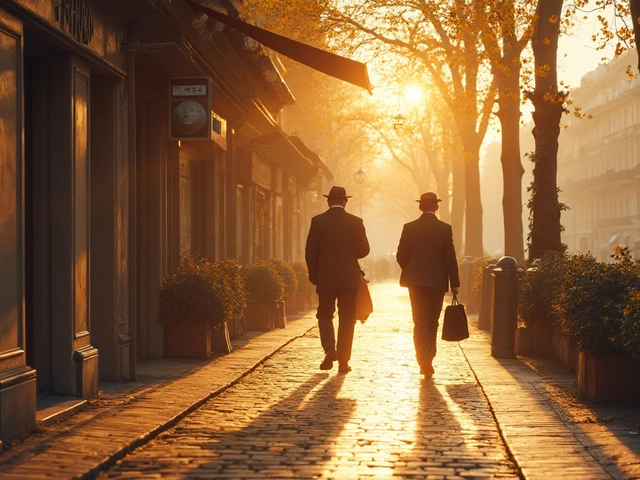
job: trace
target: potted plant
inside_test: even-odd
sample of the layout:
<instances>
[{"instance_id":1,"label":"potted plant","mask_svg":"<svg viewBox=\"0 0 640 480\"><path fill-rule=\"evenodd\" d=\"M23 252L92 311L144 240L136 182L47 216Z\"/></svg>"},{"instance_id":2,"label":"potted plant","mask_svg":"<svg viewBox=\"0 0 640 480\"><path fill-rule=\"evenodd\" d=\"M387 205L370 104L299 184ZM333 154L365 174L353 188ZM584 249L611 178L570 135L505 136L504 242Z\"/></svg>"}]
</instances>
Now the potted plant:
<instances>
[{"instance_id":1,"label":"potted plant","mask_svg":"<svg viewBox=\"0 0 640 480\"><path fill-rule=\"evenodd\" d=\"M205 358L211 355L211 341L212 329L222 326L231 315L233 292L222 271L204 257L191 254L183 257L176 272L165 277L160 287L160 300L159 319L165 326L165 355L171 357L188 357Z\"/></svg>"},{"instance_id":2,"label":"potted plant","mask_svg":"<svg viewBox=\"0 0 640 480\"><path fill-rule=\"evenodd\" d=\"M559 311L560 324L564 335L575 340L579 348L578 375L578 392L592 401L609 401L629 403L640 403L640 389L635 381L640 373L640 366L629 355L629 343L624 319L633 317L633 290L639 290L640 266L624 259L618 263L597 262L591 255L576 255L568 262L566 278L561 287L557 307Z\"/></svg>"},{"instance_id":3,"label":"potted plant","mask_svg":"<svg viewBox=\"0 0 640 480\"><path fill-rule=\"evenodd\" d=\"M558 324L556 302L564 278L567 259L563 254L556 252L548 252L539 259L532 263L520 278L518 297L518 317L524 325L518 327L516 341L518 347L517 351L518 355L550 356L552 352L552 342L554 327Z\"/></svg>"},{"instance_id":4,"label":"potted plant","mask_svg":"<svg viewBox=\"0 0 640 480\"><path fill-rule=\"evenodd\" d=\"M222 353L229 353L232 351L231 340L236 338L244 334L246 330L243 313L247 303L247 294L244 279L241 273L241 268L235 259L226 259L214 262L214 267L219 273L230 288L231 294L229 298L230 306L230 316L218 327L213 329L212 344L212 348L215 352Z\"/></svg>"},{"instance_id":5,"label":"potted plant","mask_svg":"<svg viewBox=\"0 0 640 480\"><path fill-rule=\"evenodd\" d=\"M247 298L248 302L244 312L248 330L266 330L274 328L276 319L280 314L280 302L284 299L285 286L284 281L272 264L265 262L261 262L256 264L242 267L242 272L247 291Z\"/></svg>"},{"instance_id":6,"label":"potted plant","mask_svg":"<svg viewBox=\"0 0 640 480\"><path fill-rule=\"evenodd\" d=\"M296 293L297 307L297 311L306 311L312 306L312 298L315 293L315 287L309 280L309 275L306 263L299 261L292 263L292 267L296 275L298 288Z\"/></svg>"},{"instance_id":7,"label":"potted plant","mask_svg":"<svg viewBox=\"0 0 640 480\"><path fill-rule=\"evenodd\" d=\"M291 263L278 258L275 258L268 261L273 266L284 281L284 285L285 289L284 294L284 304L282 310L283 315L276 326L284 327L286 323L286 315L297 313L297 305L295 300L295 296L298 288L298 282L296 274Z\"/></svg>"}]
</instances>

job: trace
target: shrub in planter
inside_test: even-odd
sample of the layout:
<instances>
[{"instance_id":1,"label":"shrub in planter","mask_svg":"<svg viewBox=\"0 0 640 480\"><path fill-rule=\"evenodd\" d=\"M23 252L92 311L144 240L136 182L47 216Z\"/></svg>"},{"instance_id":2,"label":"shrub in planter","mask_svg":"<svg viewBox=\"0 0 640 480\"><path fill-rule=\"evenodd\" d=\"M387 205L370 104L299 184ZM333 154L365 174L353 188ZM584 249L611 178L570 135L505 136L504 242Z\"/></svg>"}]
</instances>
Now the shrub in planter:
<instances>
[{"instance_id":1,"label":"shrub in planter","mask_svg":"<svg viewBox=\"0 0 640 480\"><path fill-rule=\"evenodd\" d=\"M624 316L621 323L621 331L623 344L626 352L640 363L640 289L632 289L629 294L629 298L624 310Z\"/></svg>"},{"instance_id":2,"label":"shrub in planter","mask_svg":"<svg viewBox=\"0 0 640 480\"><path fill-rule=\"evenodd\" d=\"M260 263L243 267L242 270L247 290L248 300L248 304L245 313L248 328L255 330L266 330L274 327L276 323L283 319L281 304L284 297L285 289L284 281L272 264L265 262Z\"/></svg>"},{"instance_id":3,"label":"shrub in planter","mask_svg":"<svg viewBox=\"0 0 640 480\"><path fill-rule=\"evenodd\" d=\"M519 278L518 311L519 321L524 322L524 326L518 327L517 334L520 339L519 346L524 347L516 351L521 355L550 356L553 348L552 337L554 326L558 324L557 299L564 277L567 261L567 257L558 252L548 252L531 264Z\"/></svg>"},{"instance_id":4,"label":"shrub in planter","mask_svg":"<svg viewBox=\"0 0 640 480\"><path fill-rule=\"evenodd\" d=\"M467 302L466 307L468 313L474 314L479 313L482 301L482 296L484 273L485 268L489 265L489 261L485 259L476 259L470 268L468 280L469 284L469 295L465 302Z\"/></svg>"},{"instance_id":5,"label":"shrub in planter","mask_svg":"<svg viewBox=\"0 0 640 480\"><path fill-rule=\"evenodd\" d=\"M163 323L209 323L215 326L222 324L230 317L235 299L234 292L225 277L224 271L215 264L198 255L183 256L181 264L175 273L164 278L160 290L160 313L159 320Z\"/></svg>"},{"instance_id":6,"label":"shrub in planter","mask_svg":"<svg viewBox=\"0 0 640 480\"><path fill-rule=\"evenodd\" d=\"M233 293L231 300L231 314L227 322L227 327L229 340L237 338L245 334L246 327L243 314L247 304L247 293L244 278L241 271L241 267L235 259L227 259L215 262L216 267L220 269L223 274ZM219 332L218 337L222 340L221 351L229 350L230 343L226 342L226 338L223 338L223 332ZM228 334L224 331L224 335Z\"/></svg>"},{"instance_id":7,"label":"shrub in planter","mask_svg":"<svg viewBox=\"0 0 640 480\"><path fill-rule=\"evenodd\" d=\"M241 270L241 267L235 259L227 259L216 262L216 267L219 268L229 285L233 293L231 300L231 317L241 315L245 308L247 303L247 291L244 277Z\"/></svg>"},{"instance_id":8,"label":"shrub in planter","mask_svg":"<svg viewBox=\"0 0 640 480\"><path fill-rule=\"evenodd\" d=\"M557 252L549 252L544 255L519 278L518 306L518 317L527 327L544 326L551 326L558 321L557 313L555 309L556 301L564 276L568 258Z\"/></svg>"},{"instance_id":9,"label":"shrub in planter","mask_svg":"<svg viewBox=\"0 0 640 480\"><path fill-rule=\"evenodd\" d=\"M298 282L296 274L291 264L290 263L278 258L270 259L268 263L274 267L277 272L282 278L284 282L284 298L291 297L296 294L298 286Z\"/></svg>"},{"instance_id":10,"label":"shrub in planter","mask_svg":"<svg viewBox=\"0 0 640 480\"><path fill-rule=\"evenodd\" d=\"M556 305L563 334L569 338L575 339L582 352L604 355L624 353L624 343L621 329L623 315L630 292L638 283L638 268L630 268L629 263L607 263L597 262L592 255L575 255L567 263L567 267Z\"/></svg>"},{"instance_id":11,"label":"shrub in planter","mask_svg":"<svg viewBox=\"0 0 640 480\"><path fill-rule=\"evenodd\" d=\"M208 357L211 352L212 329L224 327L232 312L235 295L223 270L217 265L198 255L186 255L181 260L181 264L175 273L164 278L160 290L160 299L159 320L165 324L165 355L175 357Z\"/></svg>"},{"instance_id":12,"label":"shrub in planter","mask_svg":"<svg viewBox=\"0 0 640 480\"><path fill-rule=\"evenodd\" d=\"M311 298L315 293L315 287L309 280L309 275L306 263L299 261L291 263L298 282L298 287L296 296L297 298L299 311L308 309L312 302Z\"/></svg>"},{"instance_id":13,"label":"shrub in planter","mask_svg":"<svg viewBox=\"0 0 640 480\"><path fill-rule=\"evenodd\" d=\"M285 284L283 279L273 265L266 262L261 262L256 264L241 267L247 291L247 298L249 302L271 303L280 301L284 298L285 290Z\"/></svg>"},{"instance_id":14,"label":"shrub in planter","mask_svg":"<svg viewBox=\"0 0 640 480\"><path fill-rule=\"evenodd\" d=\"M292 262L292 267L296 275L297 280L298 284L298 293L305 295L311 295L315 294L315 287L309 280L309 276L307 267L305 263L300 261Z\"/></svg>"}]
</instances>

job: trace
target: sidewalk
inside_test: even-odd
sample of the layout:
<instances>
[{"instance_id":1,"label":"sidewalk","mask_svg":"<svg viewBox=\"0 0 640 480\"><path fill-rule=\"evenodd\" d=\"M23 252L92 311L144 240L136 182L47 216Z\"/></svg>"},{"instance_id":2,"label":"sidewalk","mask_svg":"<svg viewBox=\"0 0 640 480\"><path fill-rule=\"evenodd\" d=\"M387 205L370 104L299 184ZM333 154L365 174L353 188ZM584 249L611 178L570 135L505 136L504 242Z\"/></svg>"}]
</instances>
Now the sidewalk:
<instances>
[{"instance_id":1,"label":"sidewalk","mask_svg":"<svg viewBox=\"0 0 640 480\"><path fill-rule=\"evenodd\" d=\"M0 457L0 479L91 478L137 447L146 443L228 387L236 383L286 345L304 335L317 325L312 311L305 316L289 322L286 328L262 333L250 332L249 337L234 341L234 352L207 362L159 360L140 364L140 381L130 384L113 384L99 399L91 401L88 408L59 424L46 428L15 445ZM470 316L471 337L458 346L472 370L498 426L506 447L516 464L522 478L613 479L640 479L640 408L583 404L574 398L575 382L574 375L549 360L519 359L500 360L490 357L489 335L475 328L477 317ZM453 346L446 345L436 358L436 382L438 378L438 361L446 369L445 352ZM385 318L373 318L363 328L372 328L384 322ZM463 406L470 412L487 406L475 403ZM349 375L366 375L366 369L362 369Z\"/></svg>"},{"instance_id":2,"label":"sidewalk","mask_svg":"<svg viewBox=\"0 0 640 480\"><path fill-rule=\"evenodd\" d=\"M624 480L640 478L640 439L638 433L640 425L640 408L610 405L585 404L575 397L577 386L575 375L558 362L548 359L496 359L490 356L490 337L488 332L477 330L477 315L470 317L472 328L471 337L460 345L489 402L508 449L525 479L617 479Z\"/></svg>"},{"instance_id":3,"label":"sidewalk","mask_svg":"<svg viewBox=\"0 0 640 480\"><path fill-rule=\"evenodd\" d=\"M61 423L41 430L2 454L0 458L0 479L91 478L99 471L114 463L136 447L144 444L200 406L213 396L231 386L290 342L303 335L317 324L314 314L309 313L301 318L288 322L286 328L262 332L249 332L249 339L243 338L233 342L235 350L229 354L215 358L201 366L194 367L187 375L175 379L175 375L187 362L180 366L170 360L150 361L148 367L142 366L140 375L160 379L157 385L145 386L145 382L138 383L136 390L129 391L126 384L91 402L88 408ZM173 367L172 371L162 373L167 364Z\"/></svg>"}]
</instances>

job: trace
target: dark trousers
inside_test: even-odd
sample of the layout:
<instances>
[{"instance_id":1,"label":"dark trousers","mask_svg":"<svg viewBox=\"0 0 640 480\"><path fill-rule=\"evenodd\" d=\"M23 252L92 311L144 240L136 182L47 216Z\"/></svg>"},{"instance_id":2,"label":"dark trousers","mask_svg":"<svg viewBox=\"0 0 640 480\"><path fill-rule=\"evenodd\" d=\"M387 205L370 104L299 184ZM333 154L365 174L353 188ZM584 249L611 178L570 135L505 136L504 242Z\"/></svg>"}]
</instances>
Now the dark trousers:
<instances>
[{"instance_id":1,"label":"dark trousers","mask_svg":"<svg viewBox=\"0 0 640 480\"><path fill-rule=\"evenodd\" d=\"M429 287L419 286L408 286L411 304L414 326L413 336L417 362L422 368L430 365L436 354L436 350L437 332L439 324L439 319L442 309L445 292L441 290Z\"/></svg>"},{"instance_id":2,"label":"dark trousers","mask_svg":"<svg viewBox=\"0 0 640 480\"><path fill-rule=\"evenodd\" d=\"M319 302L317 311L317 315L321 344L325 353L335 350L337 350L338 358L340 362L348 362L351 357L352 346L356 321L355 316L355 300L357 288L317 288ZM338 324L337 347L333 322L333 318L336 308L336 300L339 320Z\"/></svg>"}]
</instances>

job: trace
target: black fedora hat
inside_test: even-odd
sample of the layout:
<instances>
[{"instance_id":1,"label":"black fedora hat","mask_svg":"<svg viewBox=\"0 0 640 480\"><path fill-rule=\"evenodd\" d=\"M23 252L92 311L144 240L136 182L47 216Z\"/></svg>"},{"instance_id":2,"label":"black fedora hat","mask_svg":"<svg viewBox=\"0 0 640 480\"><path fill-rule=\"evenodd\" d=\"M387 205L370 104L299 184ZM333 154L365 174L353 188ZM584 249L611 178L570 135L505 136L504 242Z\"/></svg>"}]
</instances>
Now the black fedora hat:
<instances>
[{"instance_id":1,"label":"black fedora hat","mask_svg":"<svg viewBox=\"0 0 640 480\"><path fill-rule=\"evenodd\" d=\"M350 198L353 196L347 196L346 194L346 190L344 187L340 186L333 186L330 190L328 195L323 195L324 197L329 198L337 198L341 199Z\"/></svg>"},{"instance_id":2,"label":"black fedora hat","mask_svg":"<svg viewBox=\"0 0 640 480\"><path fill-rule=\"evenodd\" d=\"M434 192L426 192L421 195L420 199L415 201L423 204L430 204L437 203L441 201Z\"/></svg>"}]
</instances>

